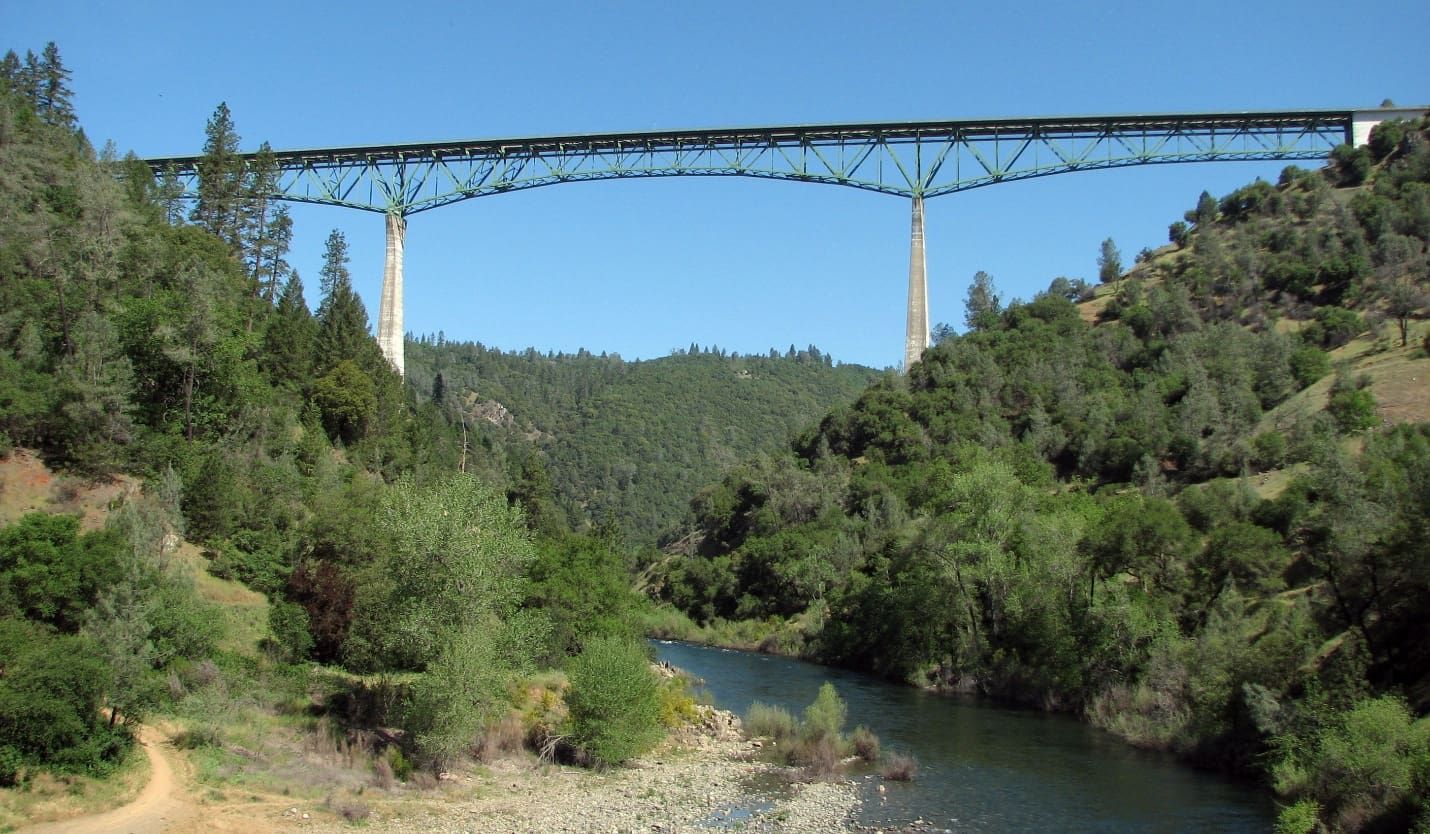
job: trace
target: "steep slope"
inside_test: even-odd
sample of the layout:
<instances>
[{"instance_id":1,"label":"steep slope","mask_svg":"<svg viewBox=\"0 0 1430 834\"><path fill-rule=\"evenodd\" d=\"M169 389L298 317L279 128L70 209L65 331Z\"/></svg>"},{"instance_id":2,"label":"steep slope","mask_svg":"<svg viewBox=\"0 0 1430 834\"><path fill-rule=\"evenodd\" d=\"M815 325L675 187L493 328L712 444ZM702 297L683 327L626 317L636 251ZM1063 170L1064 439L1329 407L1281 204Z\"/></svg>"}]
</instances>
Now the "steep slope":
<instances>
[{"instance_id":1,"label":"steep slope","mask_svg":"<svg viewBox=\"0 0 1430 834\"><path fill-rule=\"evenodd\" d=\"M616 356L505 353L470 344L418 342L409 346L408 379L419 391L432 390L439 373L443 380L437 392L451 409L463 411L482 443L513 458L507 466L514 482L522 479L521 450L532 440L542 452L545 471L574 524L616 524L632 542L653 543L683 518L686 497L748 456L783 447L794 433L832 407L848 403L879 374L863 366L837 365L814 349L764 356L737 356L694 349L657 360L626 362Z\"/></svg>"}]
</instances>

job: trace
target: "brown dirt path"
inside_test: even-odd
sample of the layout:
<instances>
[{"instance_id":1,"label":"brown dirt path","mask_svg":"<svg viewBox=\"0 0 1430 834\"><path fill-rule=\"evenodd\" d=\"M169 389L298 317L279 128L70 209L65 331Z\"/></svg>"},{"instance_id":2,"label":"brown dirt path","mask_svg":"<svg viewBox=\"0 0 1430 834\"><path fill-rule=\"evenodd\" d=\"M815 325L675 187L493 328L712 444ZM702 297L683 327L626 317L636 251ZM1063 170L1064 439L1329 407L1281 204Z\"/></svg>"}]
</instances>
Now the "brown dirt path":
<instances>
[{"instance_id":1,"label":"brown dirt path","mask_svg":"<svg viewBox=\"0 0 1430 834\"><path fill-rule=\"evenodd\" d=\"M194 815L196 811L184 800L184 792L167 749L168 740L156 729L146 726L139 730L139 740L151 764L151 776L148 784L131 803L107 812L20 828L21 834L160 834L178 826Z\"/></svg>"}]
</instances>

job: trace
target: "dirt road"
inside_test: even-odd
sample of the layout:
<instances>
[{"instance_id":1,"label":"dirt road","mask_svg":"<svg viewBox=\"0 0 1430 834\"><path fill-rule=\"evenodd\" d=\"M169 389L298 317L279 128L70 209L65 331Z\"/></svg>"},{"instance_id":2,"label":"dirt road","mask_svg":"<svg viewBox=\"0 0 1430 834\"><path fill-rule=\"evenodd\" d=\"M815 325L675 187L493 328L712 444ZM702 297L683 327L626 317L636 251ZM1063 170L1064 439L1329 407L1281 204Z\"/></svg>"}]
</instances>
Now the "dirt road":
<instances>
[{"instance_id":1,"label":"dirt road","mask_svg":"<svg viewBox=\"0 0 1430 834\"><path fill-rule=\"evenodd\" d=\"M138 735L151 766L151 776L148 783L132 803L104 813L19 828L20 834L158 834L172 830L193 815L194 811L184 800L183 791L169 757L161 748L168 742L156 729L146 726L141 728Z\"/></svg>"}]
</instances>

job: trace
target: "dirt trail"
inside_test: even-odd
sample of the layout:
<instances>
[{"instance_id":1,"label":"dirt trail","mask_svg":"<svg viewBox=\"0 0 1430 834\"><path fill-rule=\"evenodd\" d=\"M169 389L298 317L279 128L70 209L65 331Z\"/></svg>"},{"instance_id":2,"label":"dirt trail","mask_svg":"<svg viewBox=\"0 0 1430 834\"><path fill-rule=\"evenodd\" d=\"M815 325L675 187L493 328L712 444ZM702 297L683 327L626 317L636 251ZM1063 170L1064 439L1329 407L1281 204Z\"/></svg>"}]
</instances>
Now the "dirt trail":
<instances>
[{"instance_id":1,"label":"dirt trail","mask_svg":"<svg viewBox=\"0 0 1430 834\"><path fill-rule=\"evenodd\" d=\"M154 727L141 727L138 736L151 765L151 776L147 785L131 803L108 812L20 828L20 834L158 834L171 830L193 814L193 810L184 802L182 789L168 756L160 749L167 741Z\"/></svg>"}]
</instances>

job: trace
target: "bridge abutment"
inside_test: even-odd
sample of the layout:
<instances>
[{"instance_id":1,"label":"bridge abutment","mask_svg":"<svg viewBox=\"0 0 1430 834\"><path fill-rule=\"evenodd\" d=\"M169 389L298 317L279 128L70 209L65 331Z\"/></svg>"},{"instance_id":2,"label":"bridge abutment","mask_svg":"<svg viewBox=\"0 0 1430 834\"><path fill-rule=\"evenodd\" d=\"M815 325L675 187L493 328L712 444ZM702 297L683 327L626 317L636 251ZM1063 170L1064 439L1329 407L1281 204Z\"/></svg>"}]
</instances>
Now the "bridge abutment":
<instances>
[{"instance_id":1,"label":"bridge abutment","mask_svg":"<svg viewBox=\"0 0 1430 834\"><path fill-rule=\"evenodd\" d=\"M923 200L922 196L915 196L913 200L912 213L906 344L904 367L906 372L922 355L929 345L930 329L927 302L927 279L925 253L925 234Z\"/></svg>"},{"instance_id":2,"label":"bridge abutment","mask_svg":"<svg viewBox=\"0 0 1430 834\"><path fill-rule=\"evenodd\" d=\"M403 264L406 224L405 217L398 213L387 213L386 218L386 254L378 324L378 343L383 354L400 375L404 375L403 280Z\"/></svg>"}]
</instances>

